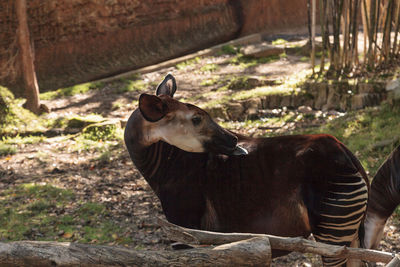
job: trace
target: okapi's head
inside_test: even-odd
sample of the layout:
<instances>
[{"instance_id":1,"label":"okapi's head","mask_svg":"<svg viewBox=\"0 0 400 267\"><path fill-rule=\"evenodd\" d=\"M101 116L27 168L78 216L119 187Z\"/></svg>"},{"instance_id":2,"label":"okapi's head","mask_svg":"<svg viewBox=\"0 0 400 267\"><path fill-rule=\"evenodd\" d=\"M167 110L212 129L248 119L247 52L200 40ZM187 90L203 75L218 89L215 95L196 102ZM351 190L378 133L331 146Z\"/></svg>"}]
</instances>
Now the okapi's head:
<instances>
[{"instance_id":1,"label":"okapi's head","mask_svg":"<svg viewBox=\"0 0 400 267\"><path fill-rule=\"evenodd\" d=\"M143 128L145 132L143 136L147 144L152 144L161 140L188 152L208 152L219 153L229 155L238 155L247 154L247 151L237 145L238 138L230 132L224 129L214 122L208 113L196 106L189 104L180 102L174 99L173 96L177 88L175 79L172 75L168 74L162 82L158 86L156 90L156 95L142 94L139 99L139 110L144 119Z\"/></svg>"}]
</instances>

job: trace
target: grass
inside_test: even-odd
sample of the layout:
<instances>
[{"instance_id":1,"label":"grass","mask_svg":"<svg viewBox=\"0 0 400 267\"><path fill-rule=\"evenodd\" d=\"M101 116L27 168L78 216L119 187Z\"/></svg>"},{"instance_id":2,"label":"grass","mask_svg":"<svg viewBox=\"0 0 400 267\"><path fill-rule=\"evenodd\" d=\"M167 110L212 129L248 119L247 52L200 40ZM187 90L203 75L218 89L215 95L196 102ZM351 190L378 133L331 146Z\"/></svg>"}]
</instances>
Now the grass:
<instances>
[{"instance_id":1,"label":"grass","mask_svg":"<svg viewBox=\"0 0 400 267\"><path fill-rule=\"evenodd\" d=\"M237 65L244 69L248 68L253 67L259 64L264 64L273 62L278 60L281 58L286 57L286 54L284 53L280 55L273 55L268 57L254 58L245 56L241 53L237 53L235 57L229 59L229 63L235 65Z\"/></svg>"},{"instance_id":2,"label":"grass","mask_svg":"<svg viewBox=\"0 0 400 267\"><path fill-rule=\"evenodd\" d=\"M188 60L185 61L177 64L176 67L178 70L182 70L194 65L200 62L200 58L198 57Z\"/></svg>"},{"instance_id":3,"label":"grass","mask_svg":"<svg viewBox=\"0 0 400 267\"><path fill-rule=\"evenodd\" d=\"M235 55L240 52L240 47L236 47L232 45L223 45L221 49L217 55Z\"/></svg>"},{"instance_id":4,"label":"grass","mask_svg":"<svg viewBox=\"0 0 400 267\"><path fill-rule=\"evenodd\" d=\"M209 63L211 64L207 64L201 67L200 70L202 72L213 72L219 69L219 66L213 63Z\"/></svg>"},{"instance_id":5,"label":"grass","mask_svg":"<svg viewBox=\"0 0 400 267\"><path fill-rule=\"evenodd\" d=\"M90 90L100 89L104 87L104 84L100 82L88 82L90 83L85 83L65 88L63 88L53 91L45 92L40 94L40 99L45 100L51 100L56 99L61 97L72 96L78 94L82 94L87 92Z\"/></svg>"},{"instance_id":6,"label":"grass","mask_svg":"<svg viewBox=\"0 0 400 267\"><path fill-rule=\"evenodd\" d=\"M5 156L12 155L17 153L17 149L16 146L8 144L6 144L2 142L0 142L0 157Z\"/></svg>"},{"instance_id":7,"label":"grass","mask_svg":"<svg viewBox=\"0 0 400 267\"><path fill-rule=\"evenodd\" d=\"M276 94L282 95L293 94L298 94L301 90L300 88L302 85L311 74L311 70L305 70L295 74L283 81L283 83L277 86L264 86L258 87L251 89L238 91L230 94L220 95L219 97L207 102L204 102L198 106L202 108L210 108L214 106L221 105L228 103L232 101L243 100L253 98L258 98L269 95ZM246 76L241 76L237 77L230 77L224 81L228 80L227 84L220 88L217 92L218 93L227 89L229 89L230 84L232 86L236 83L239 85L244 86L244 89L248 88L246 84ZM191 101L196 99L190 99ZM231 80L233 81L231 84Z\"/></svg>"},{"instance_id":8,"label":"grass","mask_svg":"<svg viewBox=\"0 0 400 267\"><path fill-rule=\"evenodd\" d=\"M272 45L282 45L287 43L289 41L280 38L278 39L277 39L273 41L272 40Z\"/></svg>"},{"instance_id":9,"label":"grass","mask_svg":"<svg viewBox=\"0 0 400 267\"><path fill-rule=\"evenodd\" d=\"M47 184L22 184L7 190L0 192L0 240L4 241L23 240L45 240L68 241L77 241L85 243L106 243L113 242L121 244L131 242L130 238L126 237L122 238L124 230L113 223L112 217L103 204L88 202L84 203L78 200L72 191L60 188Z\"/></svg>"}]
</instances>

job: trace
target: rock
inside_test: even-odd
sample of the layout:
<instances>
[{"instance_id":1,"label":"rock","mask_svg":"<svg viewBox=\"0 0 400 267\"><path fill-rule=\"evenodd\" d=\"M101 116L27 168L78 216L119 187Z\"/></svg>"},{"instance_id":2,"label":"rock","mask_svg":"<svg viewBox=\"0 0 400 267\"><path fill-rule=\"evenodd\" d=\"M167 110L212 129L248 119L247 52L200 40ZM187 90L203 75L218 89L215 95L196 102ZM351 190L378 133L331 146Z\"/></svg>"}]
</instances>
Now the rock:
<instances>
[{"instance_id":1,"label":"rock","mask_svg":"<svg viewBox=\"0 0 400 267\"><path fill-rule=\"evenodd\" d=\"M351 95L347 94L345 94L340 97L340 102L339 107L340 105L340 110L345 111L351 108Z\"/></svg>"},{"instance_id":2,"label":"rock","mask_svg":"<svg viewBox=\"0 0 400 267\"><path fill-rule=\"evenodd\" d=\"M284 48L275 46L269 45L265 43L260 43L262 44L254 44L246 46L242 49L242 54L246 56L259 58L263 57L267 57L276 55L276 56L281 54L284 53Z\"/></svg>"},{"instance_id":3,"label":"rock","mask_svg":"<svg viewBox=\"0 0 400 267\"><path fill-rule=\"evenodd\" d=\"M400 100L400 79L396 79L398 80L395 80L388 82L385 88L388 93L388 101L393 104L394 101L396 101Z\"/></svg>"},{"instance_id":4,"label":"rock","mask_svg":"<svg viewBox=\"0 0 400 267\"><path fill-rule=\"evenodd\" d=\"M371 84L365 83L362 83L358 84L358 92L359 94L368 93L373 93L374 91L374 86Z\"/></svg>"},{"instance_id":5,"label":"rock","mask_svg":"<svg viewBox=\"0 0 400 267\"><path fill-rule=\"evenodd\" d=\"M351 107L353 110L365 108L363 107L367 106L369 96L370 95L365 93L363 94L358 94L353 96L351 102Z\"/></svg>"},{"instance_id":6,"label":"rock","mask_svg":"<svg viewBox=\"0 0 400 267\"><path fill-rule=\"evenodd\" d=\"M210 116L214 119L219 118L224 120L228 119L228 116L226 110L220 105L216 105L216 106L205 108L204 110L209 113Z\"/></svg>"},{"instance_id":7,"label":"rock","mask_svg":"<svg viewBox=\"0 0 400 267\"><path fill-rule=\"evenodd\" d=\"M309 106L301 106L298 108L298 112L300 113L309 114L313 113L313 111L311 107Z\"/></svg>"},{"instance_id":8,"label":"rock","mask_svg":"<svg viewBox=\"0 0 400 267\"><path fill-rule=\"evenodd\" d=\"M281 104L279 104L283 107L291 107L292 105L292 96L290 95L283 95L281 100Z\"/></svg>"},{"instance_id":9,"label":"rock","mask_svg":"<svg viewBox=\"0 0 400 267\"><path fill-rule=\"evenodd\" d=\"M245 109L244 108L241 103L230 103L226 105L228 106L227 107L226 111L228 115L230 120L238 121L239 120L243 118L244 114L243 114Z\"/></svg>"},{"instance_id":10,"label":"rock","mask_svg":"<svg viewBox=\"0 0 400 267\"><path fill-rule=\"evenodd\" d=\"M340 108L340 94L338 88L337 88L334 86L329 86L328 89L327 103L322 107L322 110L326 111L327 110L335 109L336 110Z\"/></svg>"},{"instance_id":11,"label":"rock","mask_svg":"<svg viewBox=\"0 0 400 267\"><path fill-rule=\"evenodd\" d=\"M274 109L275 108L280 108L281 106L281 95L277 94L275 95L271 95L267 96L268 100L268 106L266 108Z\"/></svg>"},{"instance_id":12,"label":"rock","mask_svg":"<svg viewBox=\"0 0 400 267\"><path fill-rule=\"evenodd\" d=\"M396 80L389 81L386 85L385 87L386 91L393 91L397 89L400 89L400 79L396 79Z\"/></svg>"},{"instance_id":13,"label":"rock","mask_svg":"<svg viewBox=\"0 0 400 267\"><path fill-rule=\"evenodd\" d=\"M259 116L259 109L260 109L262 105L261 103L261 99L257 98L253 98L255 99L249 99L242 102L242 104L246 110L245 112L246 114L247 119L257 119Z\"/></svg>"},{"instance_id":14,"label":"rock","mask_svg":"<svg viewBox=\"0 0 400 267\"><path fill-rule=\"evenodd\" d=\"M327 84L323 83L319 84L316 84L314 90L316 91L313 92L315 101L314 104L314 108L316 109L320 109L327 103L328 95L328 88Z\"/></svg>"}]
</instances>

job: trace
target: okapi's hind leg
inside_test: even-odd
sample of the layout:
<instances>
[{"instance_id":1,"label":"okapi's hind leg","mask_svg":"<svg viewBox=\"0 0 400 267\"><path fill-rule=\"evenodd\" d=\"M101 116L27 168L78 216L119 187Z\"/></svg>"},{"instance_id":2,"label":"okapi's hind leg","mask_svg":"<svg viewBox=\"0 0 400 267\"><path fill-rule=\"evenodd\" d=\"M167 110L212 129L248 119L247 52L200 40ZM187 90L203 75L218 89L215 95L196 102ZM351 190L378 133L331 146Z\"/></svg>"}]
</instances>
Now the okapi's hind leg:
<instances>
[{"instance_id":1,"label":"okapi's hind leg","mask_svg":"<svg viewBox=\"0 0 400 267\"><path fill-rule=\"evenodd\" d=\"M351 247L357 245L359 228L364 216L367 204L368 194L367 184L359 172L353 174L337 175L334 177L330 177L328 189L321 197L318 207L319 209L319 219L313 232L314 237L317 241L329 244ZM350 262L346 265L347 259L337 258L321 257L325 266L350 266Z\"/></svg>"}]
</instances>

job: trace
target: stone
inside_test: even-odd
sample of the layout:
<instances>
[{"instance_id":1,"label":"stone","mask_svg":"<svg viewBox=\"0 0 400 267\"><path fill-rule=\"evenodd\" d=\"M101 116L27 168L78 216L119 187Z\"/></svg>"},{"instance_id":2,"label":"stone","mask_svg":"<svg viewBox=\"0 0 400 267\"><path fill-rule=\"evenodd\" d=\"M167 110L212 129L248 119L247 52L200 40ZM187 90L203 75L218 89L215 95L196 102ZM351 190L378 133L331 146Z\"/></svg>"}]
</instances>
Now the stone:
<instances>
[{"instance_id":1,"label":"stone","mask_svg":"<svg viewBox=\"0 0 400 267\"><path fill-rule=\"evenodd\" d=\"M314 104L314 108L317 109L322 109L323 106L327 103L328 95L328 88L327 84L323 83L320 84L316 84L315 86L314 93L313 91L315 101Z\"/></svg>"},{"instance_id":2,"label":"stone","mask_svg":"<svg viewBox=\"0 0 400 267\"><path fill-rule=\"evenodd\" d=\"M298 112L300 113L309 114L313 113L313 109L309 106L301 106L298 108Z\"/></svg>"},{"instance_id":3,"label":"stone","mask_svg":"<svg viewBox=\"0 0 400 267\"><path fill-rule=\"evenodd\" d=\"M217 106L210 107L203 109L214 119L219 118L225 120L229 118L226 111L223 106L219 105L215 105Z\"/></svg>"},{"instance_id":4,"label":"stone","mask_svg":"<svg viewBox=\"0 0 400 267\"><path fill-rule=\"evenodd\" d=\"M281 106L280 107L281 101L281 95L277 94L275 95L271 95L267 96L269 100L268 103L268 107L266 107L272 109L276 108L280 108Z\"/></svg>"},{"instance_id":5,"label":"stone","mask_svg":"<svg viewBox=\"0 0 400 267\"><path fill-rule=\"evenodd\" d=\"M269 45L265 43L261 43L259 44L253 44L245 46L242 50L243 55L251 57L260 58L262 57L277 56L283 53L284 53L284 48L275 46Z\"/></svg>"},{"instance_id":6,"label":"stone","mask_svg":"<svg viewBox=\"0 0 400 267\"><path fill-rule=\"evenodd\" d=\"M351 108L354 110L361 109L367 106L369 95L365 93L363 94L359 94L352 96L351 104Z\"/></svg>"},{"instance_id":7,"label":"stone","mask_svg":"<svg viewBox=\"0 0 400 267\"><path fill-rule=\"evenodd\" d=\"M339 94L338 89L336 86L332 85L333 86L328 86L328 91L327 102L322 108L323 111L334 109L336 110L340 108L340 92Z\"/></svg>"},{"instance_id":8,"label":"stone","mask_svg":"<svg viewBox=\"0 0 400 267\"><path fill-rule=\"evenodd\" d=\"M244 115L244 110L245 110L242 104L238 103L228 103L227 106L226 111L230 120L237 121L243 119Z\"/></svg>"},{"instance_id":9,"label":"stone","mask_svg":"<svg viewBox=\"0 0 400 267\"><path fill-rule=\"evenodd\" d=\"M283 95L281 99L281 107L291 107L292 105L292 96L290 95Z\"/></svg>"},{"instance_id":10,"label":"stone","mask_svg":"<svg viewBox=\"0 0 400 267\"><path fill-rule=\"evenodd\" d=\"M340 97L340 102L339 107L340 105L340 110L345 111L349 109L350 107L351 109L351 96L349 94L345 94Z\"/></svg>"},{"instance_id":11,"label":"stone","mask_svg":"<svg viewBox=\"0 0 400 267\"><path fill-rule=\"evenodd\" d=\"M358 92L359 94L368 93L372 93L374 92L374 88L373 84L364 83L360 83L359 85L358 83Z\"/></svg>"},{"instance_id":12,"label":"stone","mask_svg":"<svg viewBox=\"0 0 400 267\"><path fill-rule=\"evenodd\" d=\"M397 89L400 89L400 79L397 79L395 80L390 81L386 84L386 88L385 86L386 91L393 91Z\"/></svg>"}]
</instances>

